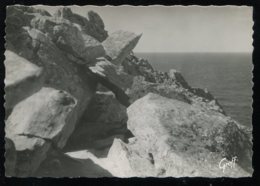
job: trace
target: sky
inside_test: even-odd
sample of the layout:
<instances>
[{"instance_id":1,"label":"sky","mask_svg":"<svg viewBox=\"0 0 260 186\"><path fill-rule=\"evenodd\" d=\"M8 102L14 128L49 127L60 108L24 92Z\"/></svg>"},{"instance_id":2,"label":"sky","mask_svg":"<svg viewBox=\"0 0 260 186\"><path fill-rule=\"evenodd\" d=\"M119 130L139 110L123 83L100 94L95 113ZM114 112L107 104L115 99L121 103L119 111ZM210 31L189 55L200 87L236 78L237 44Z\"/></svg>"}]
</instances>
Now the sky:
<instances>
[{"instance_id":1,"label":"sky","mask_svg":"<svg viewBox=\"0 0 260 186\"><path fill-rule=\"evenodd\" d=\"M252 8L244 6L223 6L219 7L213 6L204 7L200 6L190 6L186 7L182 6L162 6L158 5L150 6L133 6L126 5L122 6L71 6L72 11L86 17L88 11L92 10L98 13L104 21L106 30L111 33L117 30L125 30L134 32L137 34L142 34L142 36L134 50L134 52L252 52L253 49L252 44L253 40L252 37L253 31ZM59 7L52 7L44 6L43 8L53 14Z\"/></svg>"}]
</instances>

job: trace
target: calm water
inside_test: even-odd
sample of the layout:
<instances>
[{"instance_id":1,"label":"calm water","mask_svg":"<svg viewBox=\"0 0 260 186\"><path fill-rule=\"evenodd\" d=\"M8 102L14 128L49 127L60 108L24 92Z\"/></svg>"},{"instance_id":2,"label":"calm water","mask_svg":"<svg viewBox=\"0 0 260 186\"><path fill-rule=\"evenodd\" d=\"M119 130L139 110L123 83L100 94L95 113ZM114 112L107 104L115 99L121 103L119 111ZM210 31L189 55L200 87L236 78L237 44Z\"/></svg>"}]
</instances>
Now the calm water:
<instances>
[{"instance_id":1,"label":"calm water","mask_svg":"<svg viewBox=\"0 0 260 186\"><path fill-rule=\"evenodd\" d=\"M167 71L172 68L180 71L190 85L194 87L206 88L217 98L224 108L228 115L243 124L251 127L252 123L252 72L253 67L252 62L251 54L243 53L204 53L137 53L136 56L148 59L155 69L163 71Z\"/></svg>"}]
</instances>

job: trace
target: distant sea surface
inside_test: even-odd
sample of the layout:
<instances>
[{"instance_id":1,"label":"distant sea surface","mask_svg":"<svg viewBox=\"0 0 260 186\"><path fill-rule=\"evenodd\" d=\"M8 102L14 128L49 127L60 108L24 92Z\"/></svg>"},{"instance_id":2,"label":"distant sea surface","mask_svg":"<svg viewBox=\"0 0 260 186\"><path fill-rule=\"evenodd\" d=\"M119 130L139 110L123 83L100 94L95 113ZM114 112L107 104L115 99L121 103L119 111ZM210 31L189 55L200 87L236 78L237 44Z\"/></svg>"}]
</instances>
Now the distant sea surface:
<instances>
[{"instance_id":1,"label":"distant sea surface","mask_svg":"<svg viewBox=\"0 0 260 186\"><path fill-rule=\"evenodd\" d=\"M173 68L180 71L186 80L192 87L207 88L219 101L228 115L242 124L247 126L252 127L252 85L252 73L253 67L251 54L247 53L136 53L136 56L146 59L150 62L155 69L166 72Z\"/></svg>"}]
</instances>

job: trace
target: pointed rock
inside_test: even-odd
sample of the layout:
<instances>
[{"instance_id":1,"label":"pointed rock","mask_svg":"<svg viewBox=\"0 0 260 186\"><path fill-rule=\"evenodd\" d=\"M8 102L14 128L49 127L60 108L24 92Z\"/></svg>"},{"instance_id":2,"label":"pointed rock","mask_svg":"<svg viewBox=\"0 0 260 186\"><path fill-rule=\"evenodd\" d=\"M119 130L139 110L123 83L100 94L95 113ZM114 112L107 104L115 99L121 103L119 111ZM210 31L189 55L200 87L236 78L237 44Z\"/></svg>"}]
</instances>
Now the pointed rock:
<instances>
[{"instance_id":1,"label":"pointed rock","mask_svg":"<svg viewBox=\"0 0 260 186\"><path fill-rule=\"evenodd\" d=\"M141 36L142 35L137 35L131 32L119 30L113 33L102 43L106 52L106 54L110 59L111 57L112 63L113 63L117 65L122 63L124 59L125 59L134 48L138 42Z\"/></svg>"}]
</instances>

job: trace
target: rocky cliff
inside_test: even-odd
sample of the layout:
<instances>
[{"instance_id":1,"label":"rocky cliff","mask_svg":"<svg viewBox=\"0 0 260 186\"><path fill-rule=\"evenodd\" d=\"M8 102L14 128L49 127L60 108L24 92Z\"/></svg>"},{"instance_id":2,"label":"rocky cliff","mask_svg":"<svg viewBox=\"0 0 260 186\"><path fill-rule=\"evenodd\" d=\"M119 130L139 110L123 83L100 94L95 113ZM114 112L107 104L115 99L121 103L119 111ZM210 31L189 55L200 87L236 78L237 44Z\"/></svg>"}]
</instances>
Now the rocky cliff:
<instances>
[{"instance_id":1,"label":"rocky cliff","mask_svg":"<svg viewBox=\"0 0 260 186\"><path fill-rule=\"evenodd\" d=\"M205 176L210 177L226 176L231 177L250 176L252 172L251 164L252 152L251 134L247 129L226 115L223 109L216 99L207 91L189 86L180 73L172 69L168 72L161 72L154 69L147 60L136 57L132 51L142 36L131 32L119 30L109 35L101 18L98 14L92 11L88 12L86 17L75 14L68 7L60 8L55 14L51 15L47 11L24 6L11 6L7 8L6 29L6 48L5 57L6 77L5 81L6 135L6 175L22 177L26 176L49 177L79 176L90 177L144 177L148 176L163 177ZM221 160L225 160L226 164L219 167ZM235 156L237 161L230 165Z\"/></svg>"}]
</instances>

